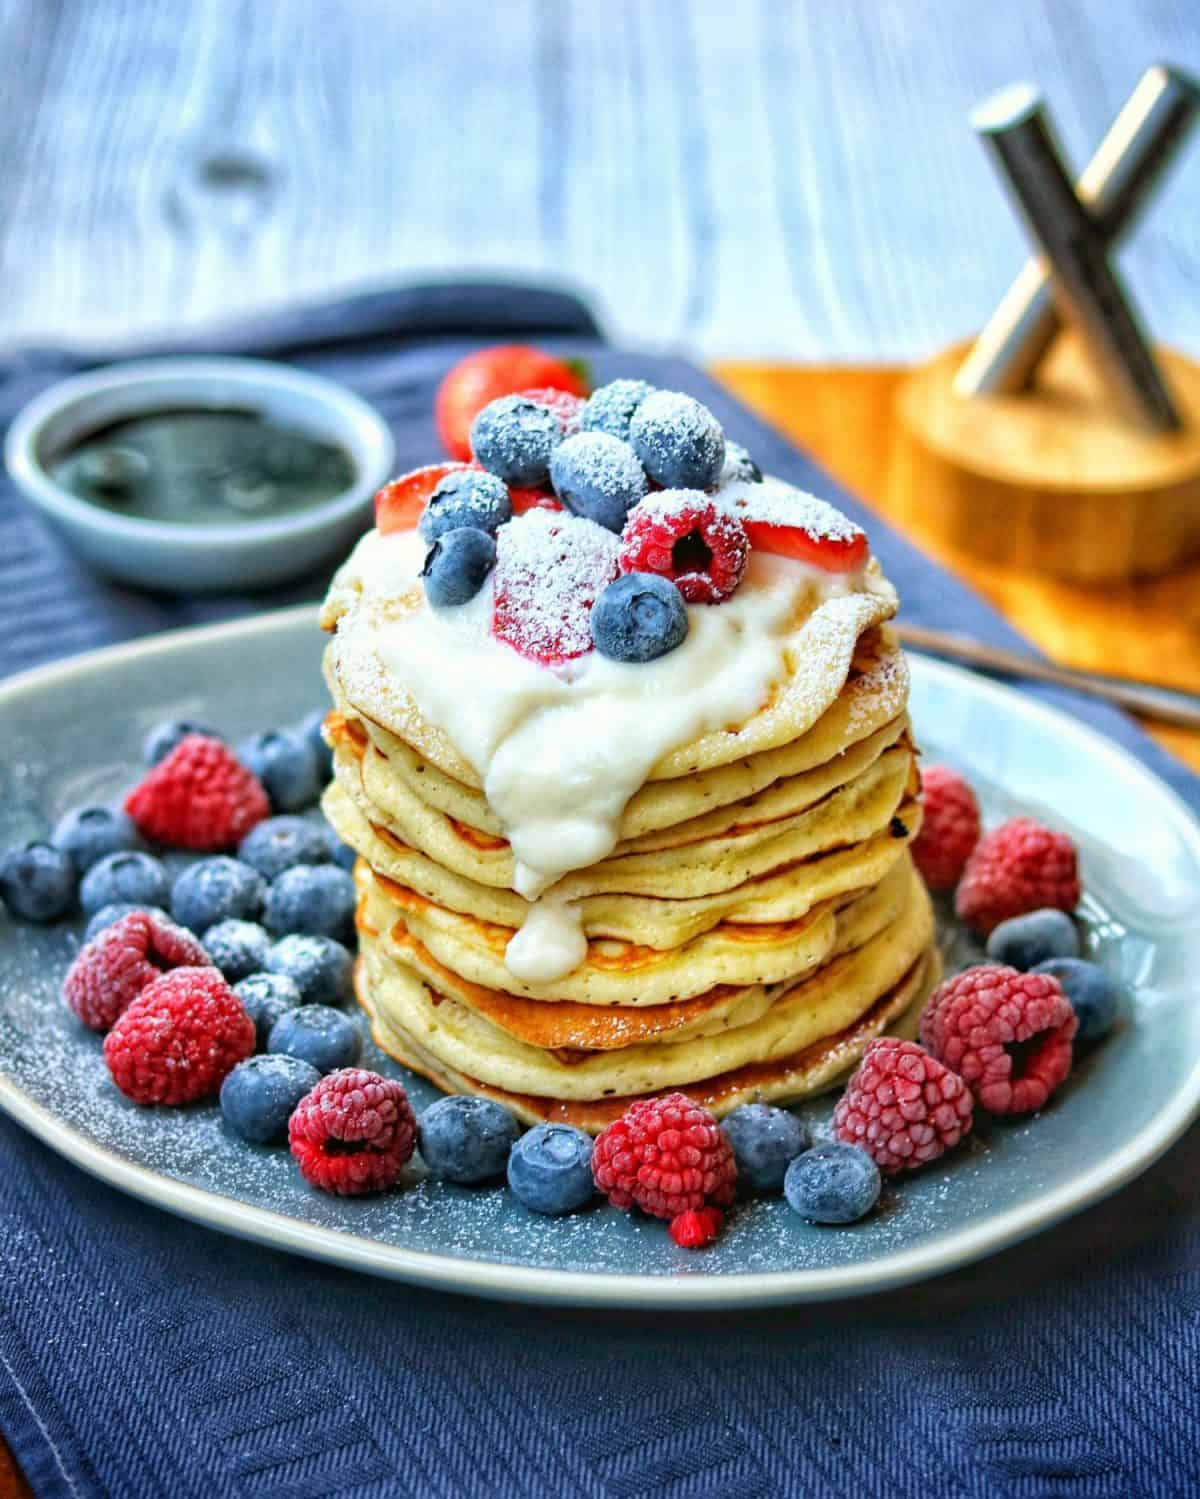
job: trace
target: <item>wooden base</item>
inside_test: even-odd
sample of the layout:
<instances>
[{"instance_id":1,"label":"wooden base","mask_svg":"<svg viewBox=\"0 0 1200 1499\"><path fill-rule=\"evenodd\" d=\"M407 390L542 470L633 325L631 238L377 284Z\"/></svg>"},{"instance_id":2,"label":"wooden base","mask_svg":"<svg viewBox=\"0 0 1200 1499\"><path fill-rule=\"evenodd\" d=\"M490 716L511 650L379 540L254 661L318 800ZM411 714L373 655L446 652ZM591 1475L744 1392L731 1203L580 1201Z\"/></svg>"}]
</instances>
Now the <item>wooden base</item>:
<instances>
[{"instance_id":1,"label":"wooden base","mask_svg":"<svg viewBox=\"0 0 1200 1499\"><path fill-rule=\"evenodd\" d=\"M1200 365L1163 348L1157 353L1187 425L1180 433L1161 435L1137 427L1111 399L1072 334L1057 339L1031 392L965 399L953 392L953 380L968 345L953 346L913 372L899 390L892 482L920 497L924 524L950 545L997 562L1091 583L1160 574L1200 554Z\"/></svg>"}]
</instances>

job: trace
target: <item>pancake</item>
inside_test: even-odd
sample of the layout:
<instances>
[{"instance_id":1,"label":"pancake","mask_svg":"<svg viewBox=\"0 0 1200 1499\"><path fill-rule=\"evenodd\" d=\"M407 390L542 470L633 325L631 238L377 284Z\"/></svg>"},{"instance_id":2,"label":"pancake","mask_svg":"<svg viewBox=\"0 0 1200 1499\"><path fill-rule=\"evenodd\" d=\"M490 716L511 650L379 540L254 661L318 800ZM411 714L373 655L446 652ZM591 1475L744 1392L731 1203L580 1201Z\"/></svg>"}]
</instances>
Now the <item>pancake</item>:
<instances>
[{"instance_id":1,"label":"pancake","mask_svg":"<svg viewBox=\"0 0 1200 1499\"><path fill-rule=\"evenodd\" d=\"M923 887L914 880L912 899L900 916L860 948L837 957L775 1000L762 1015L743 1026L669 1044L637 1044L614 1051L585 1052L566 1063L556 1054L519 1041L467 1005L434 994L414 973L387 966L369 944L360 955L374 1013L384 1032L394 1024L419 1041L423 1050L457 1071L508 1092L575 1100L635 1095L686 1086L723 1072L794 1053L848 1027L902 981L933 939L932 911Z\"/></svg>"},{"instance_id":2,"label":"pancake","mask_svg":"<svg viewBox=\"0 0 1200 1499\"><path fill-rule=\"evenodd\" d=\"M790 1104L838 1085L858 1062L870 1041L885 1031L915 1036L919 1014L941 973L940 960L933 946L927 948L900 981L851 1025L790 1056L738 1068L687 1086L687 1094L722 1118L741 1105L754 1102ZM422 1075L445 1093L470 1093L495 1099L510 1109L521 1122L530 1126L545 1122L566 1123L596 1135L624 1113L634 1099L622 1096L587 1100L566 1100L510 1092L455 1069L428 1051L393 1018L382 1019L361 961L356 971L356 989L360 1003L368 1015L377 1044L405 1066Z\"/></svg>"}]
</instances>

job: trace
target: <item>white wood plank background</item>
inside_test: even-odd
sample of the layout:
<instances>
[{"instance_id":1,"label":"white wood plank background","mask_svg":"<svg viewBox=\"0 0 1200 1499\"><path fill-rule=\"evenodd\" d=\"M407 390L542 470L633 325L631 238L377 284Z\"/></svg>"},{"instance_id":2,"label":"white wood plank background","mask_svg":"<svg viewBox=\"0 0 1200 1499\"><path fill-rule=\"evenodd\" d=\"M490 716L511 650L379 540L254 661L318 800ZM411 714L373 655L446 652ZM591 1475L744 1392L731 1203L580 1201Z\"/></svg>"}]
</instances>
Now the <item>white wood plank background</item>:
<instances>
[{"instance_id":1,"label":"white wood plank background","mask_svg":"<svg viewBox=\"0 0 1200 1499\"><path fill-rule=\"evenodd\" d=\"M919 355L981 323L1024 255L1020 234L964 117L972 102L1000 84L1025 76L1044 87L1073 160L1082 162L1146 64L1164 58L1200 70L1200 0L539 0L0 0L0 339L120 337L391 278L503 270L586 286L616 337L631 344L744 356L869 359ZM1121 264L1157 335L1200 355L1200 131Z\"/></svg>"}]
</instances>

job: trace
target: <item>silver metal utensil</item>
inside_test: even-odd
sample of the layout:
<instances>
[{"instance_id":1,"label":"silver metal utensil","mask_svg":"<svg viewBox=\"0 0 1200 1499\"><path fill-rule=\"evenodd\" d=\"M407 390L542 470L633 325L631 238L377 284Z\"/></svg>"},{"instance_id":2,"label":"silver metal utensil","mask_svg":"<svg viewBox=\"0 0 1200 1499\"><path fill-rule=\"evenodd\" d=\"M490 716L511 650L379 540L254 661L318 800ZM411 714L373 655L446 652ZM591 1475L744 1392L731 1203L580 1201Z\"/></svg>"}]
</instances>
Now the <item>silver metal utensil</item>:
<instances>
[{"instance_id":1,"label":"silver metal utensil","mask_svg":"<svg viewBox=\"0 0 1200 1499\"><path fill-rule=\"evenodd\" d=\"M1134 681L1118 679L1083 670L1055 666L1014 651L999 648L959 635L901 622L894 627L902 643L913 648L991 672L1061 686L1110 703L1159 722L1200 730L1200 694Z\"/></svg>"},{"instance_id":2,"label":"silver metal utensil","mask_svg":"<svg viewBox=\"0 0 1200 1499\"><path fill-rule=\"evenodd\" d=\"M1196 81L1179 69L1157 63L1146 70L1076 183L1074 188L1111 248L1132 227L1152 190L1158 185L1197 116L1200 94ZM954 389L962 397L1025 390L1061 325L1049 275L1036 257L1023 267L965 358L955 378Z\"/></svg>"},{"instance_id":3,"label":"silver metal utensil","mask_svg":"<svg viewBox=\"0 0 1200 1499\"><path fill-rule=\"evenodd\" d=\"M1056 300L1081 333L1102 371L1131 413L1158 430L1177 430L1181 421L1149 346L1118 279L1108 262L1105 236L1073 190L1039 95L1028 85L1016 85L1000 91L976 110L971 120L996 161L1051 275Z\"/></svg>"}]
</instances>

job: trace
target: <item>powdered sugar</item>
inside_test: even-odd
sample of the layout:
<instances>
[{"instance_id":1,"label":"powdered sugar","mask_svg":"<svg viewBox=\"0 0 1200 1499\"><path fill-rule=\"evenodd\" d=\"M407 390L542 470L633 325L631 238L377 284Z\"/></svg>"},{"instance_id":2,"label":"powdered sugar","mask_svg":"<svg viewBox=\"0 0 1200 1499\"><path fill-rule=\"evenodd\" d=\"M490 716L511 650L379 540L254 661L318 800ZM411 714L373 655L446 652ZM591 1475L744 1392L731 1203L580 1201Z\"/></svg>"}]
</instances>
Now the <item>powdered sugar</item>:
<instances>
[{"instance_id":1,"label":"powdered sugar","mask_svg":"<svg viewBox=\"0 0 1200 1499\"><path fill-rule=\"evenodd\" d=\"M550 664L582 656L592 649L590 614L595 598L616 575L620 541L611 532L584 518L533 509L498 532L493 633L521 654Z\"/></svg>"},{"instance_id":2,"label":"powdered sugar","mask_svg":"<svg viewBox=\"0 0 1200 1499\"><path fill-rule=\"evenodd\" d=\"M739 480L722 486L715 497L716 502L744 521L754 521L800 529L817 539L848 543L863 535L862 529L837 508L813 495L768 476L759 482Z\"/></svg>"}]
</instances>

